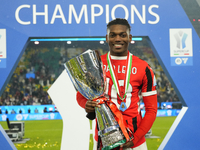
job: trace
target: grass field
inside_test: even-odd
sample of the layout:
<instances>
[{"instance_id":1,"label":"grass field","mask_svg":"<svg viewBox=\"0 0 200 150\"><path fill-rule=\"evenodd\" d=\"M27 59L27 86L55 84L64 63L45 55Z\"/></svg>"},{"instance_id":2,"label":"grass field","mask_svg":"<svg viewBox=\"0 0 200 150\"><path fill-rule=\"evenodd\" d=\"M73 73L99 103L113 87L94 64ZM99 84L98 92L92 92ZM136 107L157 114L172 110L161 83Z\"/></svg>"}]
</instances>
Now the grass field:
<instances>
[{"instance_id":1,"label":"grass field","mask_svg":"<svg viewBox=\"0 0 200 150\"><path fill-rule=\"evenodd\" d=\"M25 123L25 134L24 138L29 138L31 139L24 144L15 144L16 148L19 150L36 150L40 149L51 150L60 150L61 145L62 129L62 120L39 120L35 121L24 121ZM0 122L0 123L4 129L8 129L7 124L6 122Z\"/></svg>"},{"instance_id":2,"label":"grass field","mask_svg":"<svg viewBox=\"0 0 200 150\"><path fill-rule=\"evenodd\" d=\"M148 138L146 139L147 143L148 150L157 150L160 145L162 142L168 131L172 125L174 121L177 118L175 117L157 117L155 121L153 126L152 127L152 135L160 137L161 138Z\"/></svg>"},{"instance_id":3,"label":"grass field","mask_svg":"<svg viewBox=\"0 0 200 150\"><path fill-rule=\"evenodd\" d=\"M25 123L25 134L24 138L29 138L31 139L24 144L15 144L16 148L19 150L36 150L40 149L51 150L60 150L61 145L62 131L62 120L41 120L37 121L24 121ZM176 117L157 117L157 118L152 128L152 135L160 137L161 138L148 138L147 141L148 150L157 150L157 149L161 143L168 131L174 121ZM6 122L0 122L0 123L4 129L8 129L7 124Z\"/></svg>"}]
</instances>

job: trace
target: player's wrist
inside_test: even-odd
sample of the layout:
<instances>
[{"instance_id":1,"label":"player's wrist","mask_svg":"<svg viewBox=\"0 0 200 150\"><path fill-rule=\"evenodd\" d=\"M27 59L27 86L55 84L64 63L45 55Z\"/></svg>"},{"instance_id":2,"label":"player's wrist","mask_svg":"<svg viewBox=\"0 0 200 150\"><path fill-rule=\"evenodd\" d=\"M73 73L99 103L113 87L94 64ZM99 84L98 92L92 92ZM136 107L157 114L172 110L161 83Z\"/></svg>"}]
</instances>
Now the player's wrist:
<instances>
[{"instance_id":1,"label":"player's wrist","mask_svg":"<svg viewBox=\"0 0 200 150\"><path fill-rule=\"evenodd\" d=\"M132 139L131 140L133 143L133 145L137 145L136 144L139 140L139 138L138 137L134 135Z\"/></svg>"}]
</instances>

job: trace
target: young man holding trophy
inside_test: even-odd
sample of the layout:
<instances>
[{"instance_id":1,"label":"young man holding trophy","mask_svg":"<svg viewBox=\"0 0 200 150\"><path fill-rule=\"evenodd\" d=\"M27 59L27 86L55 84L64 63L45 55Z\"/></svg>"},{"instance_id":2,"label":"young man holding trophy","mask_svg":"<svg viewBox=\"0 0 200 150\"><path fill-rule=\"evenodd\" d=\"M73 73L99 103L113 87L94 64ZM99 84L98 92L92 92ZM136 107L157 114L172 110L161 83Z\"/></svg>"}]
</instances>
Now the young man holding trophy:
<instances>
[{"instance_id":1,"label":"young man holding trophy","mask_svg":"<svg viewBox=\"0 0 200 150\"><path fill-rule=\"evenodd\" d=\"M145 134L149 131L152 125L155 120L157 111L157 99L156 82L154 74L151 68L148 63L131 54L128 50L128 46L132 39L132 35L130 33L131 28L127 20L118 18L108 23L107 28L106 42L108 43L109 47L109 52L101 56L102 66L105 73L105 84L106 82L104 95L109 101L110 106L115 105L117 109L116 112L120 112L122 114L125 125L130 131L128 133L131 138L130 138L118 146L112 149L135 150L147 150L145 138ZM90 99L85 98L78 90L77 95L77 100L80 106L83 107L89 116L96 114L97 117L97 111L94 111L98 108L101 108L102 106L98 100L97 101ZM98 137L98 135L103 134L101 130L99 133L97 129L100 129L101 124L98 122L95 138L100 146L99 149L103 149L101 137L103 139L104 136ZM142 118L140 110L139 101L140 101L139 96L140 91L145 105L145 116ZM108 130L107 128L106 131L103 131L105 134ZM110 126L109 129L110 132Z\"/></svg>"}]
</instances>

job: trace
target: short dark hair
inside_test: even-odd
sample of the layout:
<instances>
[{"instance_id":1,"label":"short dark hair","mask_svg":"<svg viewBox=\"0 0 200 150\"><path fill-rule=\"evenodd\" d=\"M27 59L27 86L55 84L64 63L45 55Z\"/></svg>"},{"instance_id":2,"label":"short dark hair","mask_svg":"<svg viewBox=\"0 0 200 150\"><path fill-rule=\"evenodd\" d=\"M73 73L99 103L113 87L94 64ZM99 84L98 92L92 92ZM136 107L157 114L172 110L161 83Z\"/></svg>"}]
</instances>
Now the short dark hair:
<instances>
[{"instance_id":1,"label":"short dark hair","mask_svg":"<svg viewBox=\"0 0 200 150\"><path fill-rule=\"evenodd\" d=\"M117 25L123 25L128 26L126 27L130 30L128 31L131 31L131 27L127 20L122 18L117 18L111 21L107 24L107 29L111 28L110 27L110 26L119 24Z\"/></svg>"}]
</instances>

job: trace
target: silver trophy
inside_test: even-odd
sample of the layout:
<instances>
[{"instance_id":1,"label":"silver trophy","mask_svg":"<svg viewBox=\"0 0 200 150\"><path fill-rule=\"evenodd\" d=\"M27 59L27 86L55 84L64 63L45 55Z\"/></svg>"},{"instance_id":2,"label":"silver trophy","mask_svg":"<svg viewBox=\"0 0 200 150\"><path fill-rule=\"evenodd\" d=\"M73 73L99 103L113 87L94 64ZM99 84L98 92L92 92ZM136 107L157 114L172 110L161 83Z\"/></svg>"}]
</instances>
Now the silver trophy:
<instances>
[{"instance_id":1,"label":"silver trophy","mask_svg":"<svg viewBox=\"0 0 200 150\"><path fill-rule=\"evenodd\" d=\"M101 101L100 106L101 104L101 108L99 108L95 107L95 111L99 129L98 135L101 137L102 144L103 146L102 150L109 150L119 146L124 143L126 142L126 138L125 138L119 125L115 118L113 113L110 109L106 102L106 99L104 95L105 88L104 75L100 58L93 50L87 50L87 51L76 57L71 59L64 64L64 65L71 80L76 90L77 90L86 98L90 100L94 100L95 99L100 102L101 99ZM103 102L102 104L102 100L103 98Z\"/></svg>"}]
</instances>

